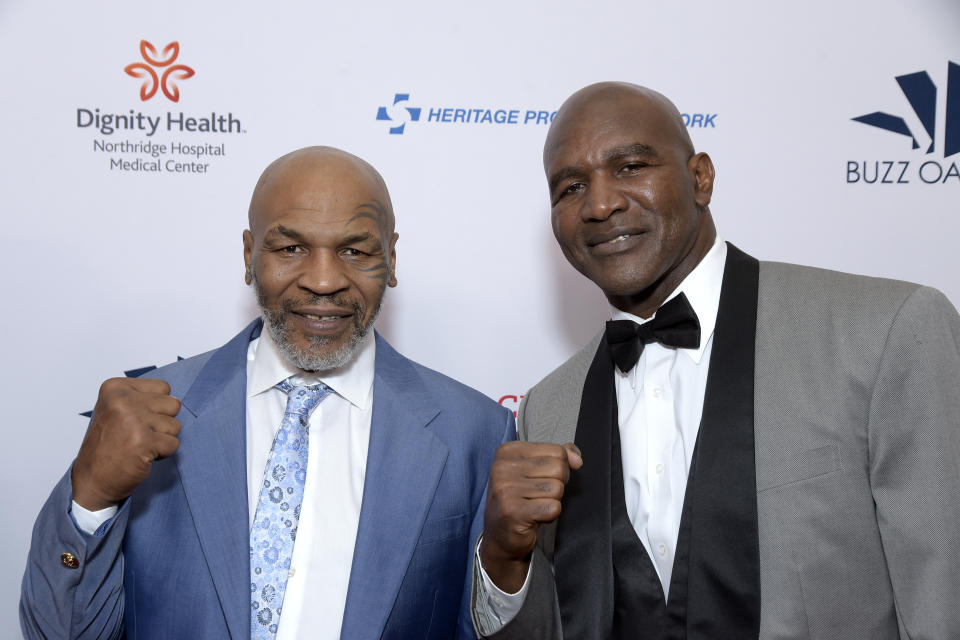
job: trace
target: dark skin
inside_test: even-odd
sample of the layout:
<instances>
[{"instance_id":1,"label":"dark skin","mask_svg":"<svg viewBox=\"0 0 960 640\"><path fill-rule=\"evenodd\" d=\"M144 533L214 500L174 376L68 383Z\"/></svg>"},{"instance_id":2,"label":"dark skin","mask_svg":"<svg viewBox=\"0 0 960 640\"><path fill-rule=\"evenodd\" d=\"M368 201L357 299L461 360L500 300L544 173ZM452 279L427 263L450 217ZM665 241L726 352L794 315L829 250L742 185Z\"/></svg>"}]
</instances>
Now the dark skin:
<instances>
[{"instance_id":1,"label":"dark skin","mask_svg":"<svg viewBox=\"0 0 960 640\"><path fill-rule=\"evenodd\" d=\"M308 335L320 335L331 339L323 348L333 351L349 339L355 321L366 322L380 302L386 287L396 286L394 219L389 197L382 179L370 165L347 153L332 148L314 147L296 151L273 162L264 172L255 188L249 212L250 228L243 233L246 282L250 284L255 269L268 307L288 310L292 339L305 343ZM178 447L180 401L170 395L170 386L162 380L118 378L103 383L88 430L72 469L73 499L84 508L94 511L118 504L146 479L154 461L173 455ZM353 317L362 308L364 318Z\"/></svg>"},{"instance_id":2,"label":"dark skin","mask_svg":"<svg viewBox=\"0 0 960 640\"><path fill-rule=\"evenodd\" d=\"M613 307L649 319L709 251L717 236L709 209L715 172L708 154L695 152L677 108L662 95L645 88L623 83L599 83L575 92L559 109L546 138L543 159L550 192L552 226L559 245L570 264L600 287ZM480 555L484 569L501 591L517 593L526 577L539 526L560 517L563 491L571 472L584 464L575 446L511 441L498 449L491 471Z\"/></svg>"}]
</instances>

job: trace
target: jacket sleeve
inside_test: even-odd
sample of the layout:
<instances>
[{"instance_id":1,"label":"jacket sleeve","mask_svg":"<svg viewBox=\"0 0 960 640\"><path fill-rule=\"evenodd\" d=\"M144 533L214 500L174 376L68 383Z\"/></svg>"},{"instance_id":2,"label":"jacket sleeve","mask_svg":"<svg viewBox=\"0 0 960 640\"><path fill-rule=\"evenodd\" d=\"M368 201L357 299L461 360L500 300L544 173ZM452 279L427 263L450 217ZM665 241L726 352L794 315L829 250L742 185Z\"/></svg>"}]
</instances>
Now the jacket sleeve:
<instances>
[{"instance_id":1,"label":"jacket sleeve","mask_svg":"<svg viewBox=\"0 0 960 640\"><path fill-rule=\"evenodd\" d=\"M542 539L538 539L538 544L534 549L531 561L528 589L521 608L514 617L494 633L484 636L495 640L560 640L562 636L559 612L553 576L552 566L541 548ZM517 434L521 440L527 440L526 417L526 410L532 391L525 396L517 415ZM478 613L477 598L482 591L480 584L481 576L475 566L472 571L472 607L474 615ZM544 533L544 527L541 527L540 533ZM475 620L475 628L480 629Z\"/></svg>"},{"instance_id":2,"label":"jacket sleeve","mask_svg":"<svg viewBox=\"0 0 960 640\"><path fill-rule=\"evenodd\" d=\"M129 501L123 504L116 515L93 535L87 535L77 527L70 513L72 488L69 469L44 505L35 523L21 591L20 610L21 629L26 639L111 639L120 637L123 629L124 600L122 543L129 515Z\"/></svg>"},{"instance_id":3,"label":"jacket sleeve","mask_svg":"<svg viewBox=\"0 0 960 640\"><path fill-rule=\"evenodd\" d=\"M891 578L901 636L919 640L955 639L960 621L960 513L960 317L944 296L937 291L923 286L908 297L899 310L888 334L871 400L868 423L871 484L885 557Z\"/></svg>"},{"instance_id":4,"label":"jacket sleeve","mask_svg":"<svg viewBox=\"0 0 960 640\"><path fill-rule=\"evenodd\" d=\"M478 541L483 529L483 519L486 501L487 491L484 489L474 516L469 537L467 569L458 622L456 640L474 640L478 637L472 615L473 608L472 585L472 577L475 570L474 561ZM500 444L516 439L516 424L511 412L505 410L505 423ZM489 468L485 471L489 474Z\"/></svg>"}]
</instances>

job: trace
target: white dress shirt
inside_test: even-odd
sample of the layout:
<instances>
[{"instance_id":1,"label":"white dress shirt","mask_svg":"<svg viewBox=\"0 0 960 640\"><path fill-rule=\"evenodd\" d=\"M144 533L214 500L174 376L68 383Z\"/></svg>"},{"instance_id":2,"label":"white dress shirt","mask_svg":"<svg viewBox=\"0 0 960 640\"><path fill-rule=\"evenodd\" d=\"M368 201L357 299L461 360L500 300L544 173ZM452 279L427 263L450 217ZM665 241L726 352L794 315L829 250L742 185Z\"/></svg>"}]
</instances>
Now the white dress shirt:
<instances>
[{"instance_id":1,"label":"white dress shirt","mask_svg":"<svg viewBox=\"0 0 960 640\"><path fill-rule=\"evenodd\" d=\"M648 343L634 368L624 374L614 367L626 509L634 529L655 567L665 595L669 589L689 469L700 424L727 249L719 235L706 255L664 302L684 293L697 315L701 329L700 346L696 349L666 347L658 343ZM481 583L488 597L479 599L484 615L478 615L485 634L493 633L510 620L521 607L527 588L527 582L516 595L504 593L490 580L482 566ZM611 307L612 319L628 319L640 323L648 322L651 318L644 319Z\"/></svg>"},{"instance_id":2,"label":"white dress shirt","mask_svg":"<svg viewBox=\"0 0 960 640\"><path fill-rule=\"evenodd\" d=\"M246 399L247 484L250 524L254 519L264 472L274 437L282 421L287 395L273 386L287 378L295 385L322 382L334 390L312 412L309 424L309 455L303 505L276 640L295 640L301 638L337 639L340 633L361 506L372 414L375 347L373 332L368 333L351 362L341 368L319 376L297 369L281 355L266 330L248 346ZM79 528L91 534L116 513L116 506L90 513L74 502L71 510Z\"/></svg>"}]
</instances>

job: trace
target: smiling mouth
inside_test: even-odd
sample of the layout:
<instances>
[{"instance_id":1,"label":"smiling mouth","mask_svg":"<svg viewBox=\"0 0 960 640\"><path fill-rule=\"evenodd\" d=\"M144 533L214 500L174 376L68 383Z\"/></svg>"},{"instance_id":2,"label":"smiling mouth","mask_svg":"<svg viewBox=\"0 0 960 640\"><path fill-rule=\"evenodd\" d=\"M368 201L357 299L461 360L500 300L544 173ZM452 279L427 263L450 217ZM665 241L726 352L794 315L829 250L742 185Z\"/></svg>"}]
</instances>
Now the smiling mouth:
<instances>
[{"instance_id":1,"label":"smiling mouth","mask_svg":"<svg viewBox=\"0 0 960 640\"><path fill-rule=\"evenodd\" d=\"M349 316L333 315L322 316L318 315L305 313L296 313L299 315L307 319L315 321L335 321Z\"/></svg>"},{"instance_id":2,"label":"smiling mouth","mask_svg":"<svg viewBox=\"0 0 960 640\"><path fill-rule=\"evenodd\" d=\"M639 246L641 242L641 238L645 235L645 231L631 231L608 238L610 239L595 238L588 246L591 253L596 256L609 256L618 255L632 250Z\"/></svg>"},{"instance_id":3,"label":"smiling mouth","mask_svg":"<svg viewBox=\"0 0 960 640\"><path fill-rule=\"evenodd\" d=\"M634 231L630 232L627 232L608 239L593 239L588 245L595 248L598 247L604 247L615 246L628 240L639 236L643 234L643 231Z\"/></svg>"}]
</instances>

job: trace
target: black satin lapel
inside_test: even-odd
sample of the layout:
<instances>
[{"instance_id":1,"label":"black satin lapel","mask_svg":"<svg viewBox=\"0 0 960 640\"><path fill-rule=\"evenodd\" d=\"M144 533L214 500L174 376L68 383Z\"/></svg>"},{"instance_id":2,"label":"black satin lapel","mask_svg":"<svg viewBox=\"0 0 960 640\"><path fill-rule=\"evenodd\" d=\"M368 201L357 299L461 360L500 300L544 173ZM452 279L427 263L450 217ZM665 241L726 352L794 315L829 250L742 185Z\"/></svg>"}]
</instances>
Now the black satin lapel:
<instances>
[{"instance_id":1,"label":"black satin lapel","mask_svg":"<svg viewBox=\"0 0 960 640\"><path fill-rule=\"evenodd\" d=\"M695 483L699 445L699 435L694 447L684 500L669 590L669 597L666 606L666 630L665 639L670 640L687 640L687 618L688 588L690 564L690 541L692 505L692 493Z\"/></svg>"},{"instance_id":2,"label":"black satin lapel","mask_svg":"<svg viewBox=\"0 0 960 640\"><path fill-rule=\"evenodd\" d=\"M754 407L754 365L759 263L730 244L724 273L695 462L691 471L692 487L687 496L690 503L690 548L687 605L687 627L689 640L725 640L755 639L759 636L760 606L760 583L753 411Z\"/></svg>"},{"instance_id":3,"label":"black satin lapel","mask_svg":"<svg viewBox=\"0 0 960 640\"><path fill-rule=\"evenodd\" d=\"M574 442L583 454L584 465L579 471L573 471L564 493L562 513L558 521L554 560L555 576L564 639L608 638L610 634L614 598L611 541L611 498L610 491L611 425L616 416L615 393L613 385L613 364L607 343L602 339L585 381Z\"/></svg>"}]
</instances>

